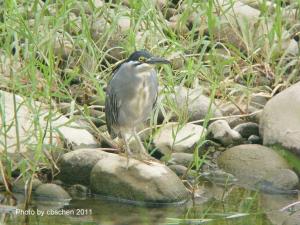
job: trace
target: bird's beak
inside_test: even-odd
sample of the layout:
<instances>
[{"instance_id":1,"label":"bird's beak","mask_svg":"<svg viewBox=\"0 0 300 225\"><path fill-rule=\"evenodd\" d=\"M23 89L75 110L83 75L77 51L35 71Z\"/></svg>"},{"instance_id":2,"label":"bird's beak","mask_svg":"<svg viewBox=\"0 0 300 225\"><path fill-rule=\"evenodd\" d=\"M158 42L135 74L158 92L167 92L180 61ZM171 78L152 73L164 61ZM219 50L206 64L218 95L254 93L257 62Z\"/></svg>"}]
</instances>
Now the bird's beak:
<instances>
[{"instance_id":1,"label":"bird's beak","mask_svg":"<svg viewBox=\"0 0 300 225\"><path fill-rule=\"evenodd\" d=\"M149 58L146 62L146 63L151 64L170 64L171 62L163 58L156 57L153 57Z\"/></svg>"}]
</instances>

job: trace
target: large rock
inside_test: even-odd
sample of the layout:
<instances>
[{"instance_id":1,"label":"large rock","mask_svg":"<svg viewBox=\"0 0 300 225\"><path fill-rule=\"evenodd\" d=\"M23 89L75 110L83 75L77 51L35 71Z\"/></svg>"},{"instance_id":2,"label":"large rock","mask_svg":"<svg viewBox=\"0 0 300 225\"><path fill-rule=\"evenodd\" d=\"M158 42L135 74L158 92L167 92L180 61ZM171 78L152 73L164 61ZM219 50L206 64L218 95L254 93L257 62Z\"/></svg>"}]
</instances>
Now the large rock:
<instances>
[{"instance_id":1,"label":"large rock","mask_svg":"<svg viewBox=\"0 0 300 225\"><path fill-rule=\"evenodd\" d=\"M187 190L179 178L169 168L162 164L155 162L148 164L134 159L130 159L128 165L126 157L121 156L114 154L110 154L110 156L99 160L92 170L90 180L92 192L106 196L113 197L119 199L124 199L133 201L137 201L149 203L169 203L182 202L186 200L188 196Z\"/></svg>"},{"instance_id":2,"label":"large rock","mask_svg":"<svg viewBox=\"0 0 300 225\"><path fill-rule=\"evenodd\" d=\"M290 170L289 166L285 160L273 150L264 146L252 144L247 145L242 145L236 146L227 150L220 155L218 159L218 165L227 172L232 174L238 179L240 184L246 185L250 187L262 189L271 192L279 192L294 189L299 182L297 175L291 170Z\"/></svg>"},{"instance_id":3,"label":"large rock","mask_svg":"<svg viewBox=\"0 0 300 225\"><path fill-rule=\"evenodd\" d=\"M200 134L205 135L206 129L199 125L189 124L185 124L184 126L180 126L177 124L171 124L164 126L154 137L154 143L155 145L163 154L168 155L172 153L173 152L193 152L193 150L195 146L199 140L201 136L202 135Z\"/></svg>"},{"instance_id":4,"label":"large rock","mask_svg":"<svg viewBox=\"0 0 300 225\"><path fill-rule=\"evenodd\" d=\"M79 149L74 151L69 152L63 155L61 159L59 160L58 165L60 169L60 173L58 176L64 183L69 184L78 184L89 185L90 181L90 175L91 171L94 166L99 160L111 155L99 149Z\"/></svg>"},{"instance_id":5,"label":"large rock","mask_svg":"<svg viewBox=\"0 0 300 225\"><path fill-rule=\"evenodd\" d=\"M34 101L15 95L17 111L19 141L20 145L20 152L26 152L34 146L40 141L38 138L45 133L40 134L38 129L35 128L38 126L43 133L48 128L47 132L44 139L44 144L46 145L50 143L53 145L57 145L63 148L63 143L71 144L73 148L85 146L97 146L98 144L92 135L87 130L83 129L76 123L71 121L65 116L55 113L52 114L51 133L47 121L49 118L49 109L40 102ZM16 152L17 148L16 126L16 122L14 117L13 94L8 92L0 91L0 101L4 103L3 108L5 108L3 118L5 118L6 128L6 135L0 135L0 140L3 144L6 136L7 148L7 152L12 154ZM3 121L1 121L0 126L3 126ZM39 117L39 121L35 119ZM2 151L1 147L0 151Z\"/></svg>"},{"instance_id":6,"label":"large rock","mask_svg":"<svg viewBox=\"0 0 300 225\"><path fill-rule=\"evenodd\" d=\"M300 82L297 83L278 94L270 100L267 103L263 111L260 122L260 133L263 138L263 144L266 145L275 144L277 143L294 152L300 156Z\"/></svg>"}]
</instances>

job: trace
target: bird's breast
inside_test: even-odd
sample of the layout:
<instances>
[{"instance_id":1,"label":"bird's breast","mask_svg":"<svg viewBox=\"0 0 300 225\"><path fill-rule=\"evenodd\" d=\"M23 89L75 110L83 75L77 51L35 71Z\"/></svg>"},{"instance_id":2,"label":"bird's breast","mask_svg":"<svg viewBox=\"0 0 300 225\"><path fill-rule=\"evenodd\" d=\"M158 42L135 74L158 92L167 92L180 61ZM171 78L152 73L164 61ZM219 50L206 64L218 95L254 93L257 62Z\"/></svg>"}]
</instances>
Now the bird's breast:
<instances>
[{"instance_id":1,"label":"bird's breast","mask_svg":"<svg viewBox=\"0 0 300 225\"><path fill-rule=\"evenodd\" d=\"M124 87L123 93L126 98L123 98L120 115L121 123L130 123L132 124L127 126L133 126L132 123L137 124L142 122L146 120L149 116L152 110L153 105L155 101L157 93L157 85L156 79L155 73L147 72L138 74L134 79L131 80L132 83L128 86L129 88Z\"/></svg>"}]
</instances>

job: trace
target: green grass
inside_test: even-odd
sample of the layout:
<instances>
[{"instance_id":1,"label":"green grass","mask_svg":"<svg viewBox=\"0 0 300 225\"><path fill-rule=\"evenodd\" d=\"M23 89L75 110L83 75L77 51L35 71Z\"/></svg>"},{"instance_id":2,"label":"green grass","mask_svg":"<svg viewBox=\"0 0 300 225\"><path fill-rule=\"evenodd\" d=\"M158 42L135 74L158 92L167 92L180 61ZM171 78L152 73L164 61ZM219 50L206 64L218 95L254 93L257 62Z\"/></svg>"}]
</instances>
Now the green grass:
<instances>
[{"instance_id":1,"label":"green grass","mask_svg":"<svg viewBox=\"0 0 300 225\"><path fill-rule=\"evenodd\" d=\"M165 95L174 93L174 87L181 84L191 88L196 83L206 85L211 104L217 99L221 102L232 101L246 114L250 102L252 93L262 92L271 97L276 91L298 81L300 72L299 55L291 56L285 53L285 31L289 32L290 36L299 35L299 0L291 5L282 5L280 0L273 1L273 7L268 6L269 1L262 0L254 6L261 12L254 25L249 21L230 16L234 0L221 9L216 1L178 1L186 5L182 10L175 28L171 28L165 20L166 10L158 11L152 1L129 1L129 8L125 8L121 1L111 1L98 9L91 1L68 0L64 1L15 1L7 0L0 3L0 88L25 97L24 104L30 107L34 116L33 125L36 144L29 149L34 153L33 159L24 158L16 161L7 152L6 135L12 123L18 124L18 116L9 124L5 124L4 111L4 99L0 97L1 133L5 138L0 144L3 169L9 181L12 170L21 169L22 179L29 180L43 167L50 167L55 174L55 167L45 152L51 154L57 150L51 143L44 145L45 134L53 132L52 120L57 111L55 104L63 102L71 103L72 107L71 111L79 110L84 118L91 123L90 107L95 104L87 99L92 96L97 96L97 101L104 105L105 94L103 90L110 78L111 72L118 62L135 50L145 48L157 55L167 57L179 52L184 58L184 65L176 69L165 66L160 71L160 84ZM179 109L174 102L166 98L161 107L170 109L176 116L180 127L188 122L188 114L186 109ZM40 109L34 106L34 100L40 101L49 106L46 130L41 126L39 120ZM199 157L199 151L205 142L205 135L201 134L197 145L194 150L194 161L193 166L199 169L205 159ZM122 17L127 17L132 25L126 30L121 32L117 21ZM283 14L290 8L296 9L295 17L287 17ZM224 26L224 19L231 32L222 33L217 31ZM213 114L208 113L202 124L206 128ZM234 34L237 42L229 42L224 34ZM96 136L102 136L100 130L93 126ZM189 17L195 13L194 22L190 24ZM184 33L180 32L186 25L190 30ZM161 128L154 126L152 135ZM20 152L20 140L17 139L17 148ZM14 103L14 111L18 113L18 106ZM18 138L19 127L15 131ZM171 118L166 116L165 123ZM117 56L111 54L117 50ZM267 79L267 83L258 80ZM156 125L156 118L151 122ZM74 85L75 80L80 82Z\"/></svg>"}]
</instances>

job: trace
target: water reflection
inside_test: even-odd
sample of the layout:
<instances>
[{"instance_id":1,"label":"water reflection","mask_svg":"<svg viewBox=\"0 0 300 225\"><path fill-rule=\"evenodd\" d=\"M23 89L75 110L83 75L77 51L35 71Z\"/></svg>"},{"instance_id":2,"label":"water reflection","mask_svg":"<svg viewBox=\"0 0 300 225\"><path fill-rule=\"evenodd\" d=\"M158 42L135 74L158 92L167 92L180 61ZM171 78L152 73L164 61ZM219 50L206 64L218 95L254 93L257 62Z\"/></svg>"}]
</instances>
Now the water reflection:
<instances>
[{"instance_id":1,"label":"water reflection","mask_svg":"<svg viewBox=\"0 0 300 225\"><path fill-rule=\"evenodd\" d=\"M28 224L90 224L113 225L183 225L187 224L232 225L254 225L261 224L265 225L272 224L270 220L275 224L282 224L284 216L278 218L272 217L272 212L277 212L280 207L297 200L297 196L285 195L278 197L278 195L266 195L262 194L235 186L225 188L215 185L205 186L201 187L197 194L197 198L182 205L160 206L145 207L113 201L99 196L92 196L85 199L72 199L67 206L65 202L53 201L46 201L36 200L32 201L31 209L36 214L27 216ZM26 215L16 214L16 208L22 209L24 200L23 195L16 195L16 199L14 202L8 198L2 198L2 209L0 206L1 224L24 224Z\"/></svg>"}]
</instances>

